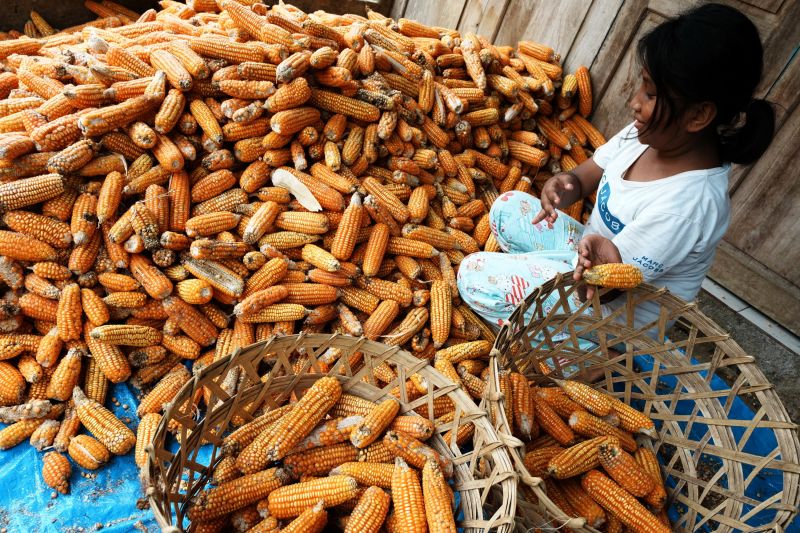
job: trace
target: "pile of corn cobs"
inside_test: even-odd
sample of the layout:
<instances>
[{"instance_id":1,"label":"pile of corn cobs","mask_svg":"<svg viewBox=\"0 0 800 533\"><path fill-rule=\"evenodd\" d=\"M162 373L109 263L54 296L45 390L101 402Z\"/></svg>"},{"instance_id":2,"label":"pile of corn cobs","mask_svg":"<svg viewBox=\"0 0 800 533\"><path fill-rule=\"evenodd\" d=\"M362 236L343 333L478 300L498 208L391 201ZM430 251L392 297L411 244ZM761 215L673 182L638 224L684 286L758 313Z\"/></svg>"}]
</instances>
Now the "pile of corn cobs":
<instances>
[{"instance_id":1,"label":"pile of corn cobs","mask_svg":"<svg viewBox=\"0 0 800 533\"><path fill-rule=\"evenodd\" d=\"M499 191L533 191L553 172L574 168L605 140L586 119L592 107L588 70L564 75L552 48L532 42L496 47L482 37L377 15L306 14L291 6L204 0L181 3L164 0L162 10L136 14L112 2L85 2L101 19L57 32L36 14L25 35L0 41L0 281L6 286L0 309L0 421L11 425L0 431L0 448L7 449L29 438L38 449L55 448L45 459L45 481L62 492L68 491L69 464L60 451L84 468L95 468L136 445L137 464L165 406L191 375L180 363L193 360L193 371L258 340L299 331L344 333L398 345L432 362L439 351L463 344L457 372L479 377L495 335L459 298L456 285L458 265L466 255L481 250L500 251L489 225L488 210ZM140 425L138 438L104 407L108 384L130 381L147 392L137 414L150 420ZM376 369L375 377L386 384L396 377L389 367ZM580 220L583 207L579 202L569 212Z\"/></svg>"}]
</instances>

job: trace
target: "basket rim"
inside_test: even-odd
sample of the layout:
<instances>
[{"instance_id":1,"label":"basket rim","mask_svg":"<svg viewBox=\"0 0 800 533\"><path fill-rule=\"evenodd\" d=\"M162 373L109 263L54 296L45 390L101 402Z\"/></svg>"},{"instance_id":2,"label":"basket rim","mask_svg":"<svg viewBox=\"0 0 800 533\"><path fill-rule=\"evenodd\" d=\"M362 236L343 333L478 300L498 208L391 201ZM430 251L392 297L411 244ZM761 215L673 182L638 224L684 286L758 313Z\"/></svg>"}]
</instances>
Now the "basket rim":
<instances>
[{"instance_id":1,"label":"basket rim","mask_svg":"<svg viewBox=\"0 0 800 533\"><path fill-rule=\"evenodd\" d=\"M221 440L212 443L211 459L208 465L199 465L202 471L190 491L183 491L182 513L174 508L166 481L177 473L163 468L163 463L184 459L192 452L196 455L210 420L217 421L221 412L228 410L227 423L238 405L254 398L252 392L259 386L262 397L270 391L289 392L328 375L336 377L343 386L342 392L365 397L368 390L373 392L369 400L396 398L388 392L416 372L428 380L433 391L410 402L404 387L399 388L400 414L413 413L415 408L428 405L428 419L433 417L433 399L447 395L456 406L455 419L439 426L427 443L454 462L454 480L462 499L461 510L466 517L457 524L467 531L488 531L493 529L500 533L510 532L514 525L513 514L516 507L517 475L509 451L497 434L487 414L456 384L451 382L424 360L419 359L397 346L389 346L376 341L339 334L301 333L294 335L270 338L239 349L202 369L185 384L165 412L150 442L146 446L147 456L142 471L142 482L155 517L162 531L181 531L189 499L198 491L205 488L214 466L224 456L220 454ZM174 453L165 449L170 420L186 420L179 408L201 383L226 373L245 359L264 361L272 349L290 354L309 346L319 354L324 349L344 346L354 351L364 352L369 363L392 362L397 364L398 374L394 382L382 386L360 379L372 373L373 364L366 364L357 372L339 375L340 360L325 373L314 371L314 364L307 364L295 374L272 376L261 384L254 384L242 393L230 396L220 402L209 414L207 409L190 436L186 436L186 426L182 427L181 439ZM454 436L449 445L443 438L444 428L457 427L471 421L476 428L472 451L456 454L450 446L456 446ZM479 458L489 458L492 466L489 477L476 479L473 475ZM485 512L484 506L491 490L498 508L493 512ZM271 401L268 411L276 407ZM180 484L181 478L179 474L175 479Z\"/></svg>"},{"instance_id":2,"label":"basket rim","mask_svg":"<svg viewBox=\"0 0 800 533\"><path fill-rule=\"evenodd\" d=\"M680 349L684 343L671 341L666 338L667 324L678 317L688 320L704 334L703 340L724 346L726 351L735 355L735 365L751 382L767 384L752 391L758 398L764 412L760 420L774 423L773 431L783 460L774 462L792 467L783 471L784 484L788 475L794 478L794 502L785 506L788 510L776 511L776 518L767 526L758 526L760 531L781 524L788 526L797 515L800 496L796 486L800 478L800 441L798 437L798 425L792 422L785 407L757 364L755 357L750 356L717 324L701 311L695 302L687 302L672 294L666 289L644 283L626 292L639 297L638 301L657 300L663 304L659 318L652 323L633 328L633 305L628 304L624 309L627 321L624 325L612 319L622 313L615 313L610 317L602 317L599 297L609 291L602 288L588 301L573 313L555 313L555 308L538 322L544 326L550 321L559 320L561 324L594 321L595 331L606 329L643 336L645 332L655 328L657 340L648 339L654 346L661 344L667 353ZM495 394L486 401L496 403L499 416L496 422L498 433L507 445L521 482L530 489L545 509L548 516L573 529L594 533L599 531L587 525L583 519L570 518L547 497L542 479L531 475L523 464L524 443L513 435L503 408L504 399L500 391L499 372L503 369L518 370L515 363L502 352L526 330L512 331L515 324L530 325L524 318L526 311L535 307L535 302L544 295L556 294L565 297L564 287L576 287L586 282L573 280L572 272L560 273L532 291L515 309L501 328L489 357L489 387ZM664 426L656 439L638 439L648 446L661 442L677 445L676 439L662 440L666 424L678 424L677 420L663 419ZM736 529L729 518L720 524L721 528ZM627 386L625 394L621 399L627 403L634 397ZM518 499L518 506L528 501L522 490ZM606 379L591 385L604 390ZM704 515L701 524L715 516ZM536 374L542 375L534 365L530 369ZM779 495L787 497L785 486ZM683 376L676 372L673 376L680 380ZM737 519L748 517L741 511ZM733 449L730 454L735 457L739 452ZM590 309L593 314L581 314ZM692 524L692 531L699 526ZM697 402L703 398L692 398Z\"/></svg>"}]
</instances>

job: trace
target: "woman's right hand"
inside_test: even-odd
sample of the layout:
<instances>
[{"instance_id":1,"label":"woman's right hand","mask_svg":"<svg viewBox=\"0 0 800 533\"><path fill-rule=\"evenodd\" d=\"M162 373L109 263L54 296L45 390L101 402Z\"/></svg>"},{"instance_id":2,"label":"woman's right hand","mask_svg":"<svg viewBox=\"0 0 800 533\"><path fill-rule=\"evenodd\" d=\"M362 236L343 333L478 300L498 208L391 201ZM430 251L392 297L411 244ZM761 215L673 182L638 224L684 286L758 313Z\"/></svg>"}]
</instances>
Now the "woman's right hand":
<instances>
[{"instance_id":1,"label":"woman's right hand","mask_svg":"<svg viewBox=\"0 0 800 533\"><path fill-rule=\"evenodd\" d=\"M562 205L562 200L566 197L574 196L576 191L576 186L580 188L580 183L576 177L572 174L566 173L559 173L548 179L542 189L540 200L542 208L533 220L533 225L545 219L550 227L558 217L557 209Z\"/></svg>"}]
</instances>

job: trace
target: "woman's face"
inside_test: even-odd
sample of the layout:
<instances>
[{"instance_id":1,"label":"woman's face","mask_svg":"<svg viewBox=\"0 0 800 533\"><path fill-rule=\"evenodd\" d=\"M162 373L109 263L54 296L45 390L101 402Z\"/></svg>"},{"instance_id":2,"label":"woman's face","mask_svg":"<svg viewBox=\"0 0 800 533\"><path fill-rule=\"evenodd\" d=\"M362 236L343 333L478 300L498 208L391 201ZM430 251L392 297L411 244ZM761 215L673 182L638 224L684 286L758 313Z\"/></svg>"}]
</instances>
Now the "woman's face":
<instances>
[{"instance_id":1,"label":"woman's face","mask_svg":"<svg viewBox=\"0 0 800 533\"><path fill-rule=\"evenodd\" d=\"M646 69L642 69L641 76L641 82L630 103L630 106L633 111L635 121L634 126L638 131L642 131L650 120L654 111L657 96L655 85Z\"/></svg>"},{"instance_id":2,"label":"woman's face","mask_svg":"<svg viewBox=\"0 0 800 533\"><path fill-rule=\"evenodd\" d=\"M639 142L646 144L658 149L667 148L680 132L680 125L678 120L667 126L651 124L655 109L657 98L656 88L647 69L642 69L640 85L634 94L629 104L635 120L634 125L638 133Z\"/></svg>"}]
</instances>

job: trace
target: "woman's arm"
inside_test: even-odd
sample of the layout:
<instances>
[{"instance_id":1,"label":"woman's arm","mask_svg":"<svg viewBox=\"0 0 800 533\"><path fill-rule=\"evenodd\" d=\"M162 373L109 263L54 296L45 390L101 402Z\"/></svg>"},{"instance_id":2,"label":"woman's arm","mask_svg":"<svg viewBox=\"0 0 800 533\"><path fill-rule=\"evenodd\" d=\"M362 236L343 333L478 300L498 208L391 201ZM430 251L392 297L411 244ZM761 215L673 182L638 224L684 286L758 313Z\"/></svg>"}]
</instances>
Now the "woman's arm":
<instances>
[{"instance_id":1,"label":"woman's arm","mask_svg":"<svg viewBox=\"0 0 800 533\"><path fill-rule=\"evenodd\" d=\"M543 187L540 200L542 208L533 221L534 224L544 220L551 224L557 219L557 209L568 207L577 201L586 197L596 190L603 174L603 169L590 158L583 162L571 171L557 174L550 178Z\"/></svg>"}]
</instances>

